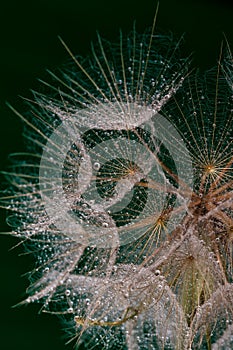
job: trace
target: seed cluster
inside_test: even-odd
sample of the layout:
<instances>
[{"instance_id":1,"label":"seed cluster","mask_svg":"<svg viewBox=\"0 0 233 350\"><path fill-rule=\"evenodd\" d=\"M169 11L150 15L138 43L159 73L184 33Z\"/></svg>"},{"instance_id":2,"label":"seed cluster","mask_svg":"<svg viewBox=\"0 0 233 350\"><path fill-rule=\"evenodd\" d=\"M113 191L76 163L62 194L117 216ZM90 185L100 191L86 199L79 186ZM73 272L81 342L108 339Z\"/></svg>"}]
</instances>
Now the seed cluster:
<instances>
[{"instance_id":1,"label":"seed cluster","mask_svg":"<svg viewBox=\"0 0 233 350\"><path fill-rule=\"evenodd\" d=\"M84 60L77 59L65 45L73 60L62 72L52 73L52 84L45 83L45 93L36 93L30 105L31 113L26 117L19 115L24 122L29 153L13 154L11 168L7 173L9 192L0 198L1 206L12 212L7 221L13 229L12 234L22 241L26 250L35 256L36 264L29 277L30 283L24 303L38 302L42 304L42 311L62 316L78 349L127 349L131 350L152 349L230 349L233 345L233 277L233 201L233 115L233 61L228 47L223 51L216 67L203 74L189 71L190 59L181 57L180 48L182 40L177 41L171 36L155 34L153 29L140 35L133 30L125 39L121 34L119 44L111 44L98 37L97 44L92 47L92 55Z\"/></svg>"}]
</instances>

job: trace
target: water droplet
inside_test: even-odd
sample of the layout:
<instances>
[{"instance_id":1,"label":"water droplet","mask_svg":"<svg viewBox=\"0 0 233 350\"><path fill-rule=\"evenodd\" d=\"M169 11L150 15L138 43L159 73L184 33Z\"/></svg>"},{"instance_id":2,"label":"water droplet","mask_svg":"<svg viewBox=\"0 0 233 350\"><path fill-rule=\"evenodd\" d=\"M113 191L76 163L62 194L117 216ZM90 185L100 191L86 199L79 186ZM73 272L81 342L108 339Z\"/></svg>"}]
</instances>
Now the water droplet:
<instances>
[{"instance_id":1,"label":"water droplet","mask_svg":"<svg viewBox=\"0 0 233 350\"><path fill-rule=\"evenodd\" d=\"M100 163L96 162L93 164L94 171L95 170L97 170L97 172L100 168Z\"/></svg>"}]
</instances>

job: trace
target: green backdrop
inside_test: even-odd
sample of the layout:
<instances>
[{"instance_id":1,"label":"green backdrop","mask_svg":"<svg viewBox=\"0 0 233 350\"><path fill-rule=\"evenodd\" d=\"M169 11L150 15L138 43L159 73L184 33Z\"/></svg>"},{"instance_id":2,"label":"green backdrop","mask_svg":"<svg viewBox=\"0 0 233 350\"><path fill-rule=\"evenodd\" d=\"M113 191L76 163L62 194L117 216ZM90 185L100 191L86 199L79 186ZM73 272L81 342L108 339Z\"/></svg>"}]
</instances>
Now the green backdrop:
<instances>
[{"instance_id":1,"label":"green backdrop","mask_svg":"<svg viewBox=\"0 0 233 350\"><path fill-rule=\"evenodd\" d=\"M69 57L56 36L61 36L73 52L84 55L88 53L90 42L96 39L96 29L103 36L113 41L117 40L120 27L125 34L132 29L134 19L139 32L152 24L156 6L156 1L146 0L119 0L115 1L91 0L87 1L73 0L40 0L36 1L22 0L2 1L0 8L0 34L1 38L0 65L0 147L1 169L7 166L7 154L24 149L21 133L22 129L20 121L5 105L5 100L21 111L25 109L19 96L31 97L30 89L39 90L38 78L47 79L46 68L53 69L64 62ZM64 345L63 332L56 317L37 314L39 307L35 305L11 309L10 307L23 299L28 278L20 276L30 270L33 264L31 258L27 256L17 256L23 251L19 248L9 251L16 241L9 237L0 236L0 274L1 278L0 289L0 308L1 312L0 323L0 348L4 350L60 350L73 348ZM158 17L157 28L166 31L170 30L179 36L185 32L186 36L185 52L194 52L193 66L198 66L202 69L210 68L217 61L224 32L233 48L233 6L224 1L190 0L161 0ZM1 210L1 231L8 230L5 221L5 213Z\"/></svg>"}]
</instances>

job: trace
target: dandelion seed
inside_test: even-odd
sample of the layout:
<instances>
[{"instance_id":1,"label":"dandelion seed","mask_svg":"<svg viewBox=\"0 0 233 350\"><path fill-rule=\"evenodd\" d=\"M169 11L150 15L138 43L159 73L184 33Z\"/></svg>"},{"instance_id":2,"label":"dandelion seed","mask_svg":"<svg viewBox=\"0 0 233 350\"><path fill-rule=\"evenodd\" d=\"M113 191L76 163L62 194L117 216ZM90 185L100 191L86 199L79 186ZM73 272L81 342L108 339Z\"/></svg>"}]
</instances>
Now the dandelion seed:
<instances>
[{"instance_id":1,"label":"dandelion seed","mask_svg":"<svg viewBox=\"0 0 233 350\"><path fill-rule=\"evenodd\" d=\"M233 149L232 96L228 87L230 64L224 71L221 58L217 68L203 75L188 75L189 58L180 58L180 41L175 41L173 36L156 35L153 29L139 36L134 29L125 39L121 33L119 44L113 45L98 36L97 44L92 46L92 55L84 60L77 59L61 39L64 46L73 59L73 64L64 68L63 73L51 73L52 84L44 83L51 94L34 93L34 101L31 105L31 115L26 118L17 113L26 124L25 132L30 152L14 154L12 169L7 174L10 185L7 195L1 198L1 206L13 212L7 221L13 228L13 234L23 242L26 249L35 256L36 265L29 278L31 283L27 291L28 297L24 303L37 302L42 303L42 311L62 316L73 329L73 339L78 347L109 349L174 349L179 350L208 348L230 344L229 337L232 330L232 247L233 243L232 190L232 153Z\"/></svg>"}]
</instances>

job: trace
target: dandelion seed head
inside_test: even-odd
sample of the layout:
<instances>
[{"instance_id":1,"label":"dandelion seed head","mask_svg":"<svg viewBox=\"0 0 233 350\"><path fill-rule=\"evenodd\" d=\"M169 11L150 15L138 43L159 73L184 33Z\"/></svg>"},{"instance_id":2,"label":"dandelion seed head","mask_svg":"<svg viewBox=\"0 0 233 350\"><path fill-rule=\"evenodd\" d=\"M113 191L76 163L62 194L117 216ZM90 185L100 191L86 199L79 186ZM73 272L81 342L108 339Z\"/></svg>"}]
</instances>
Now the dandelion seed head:
<instances>
[{"instance_id":1,"label":"dandelion seed head","mask_svg":"<svg viewBox=\"0 0 233 350\"><path fill-rule=\"evenodd\" d=\"M19 153L12 156L12 167L6 175L10 184L8 192L1 199L1 205L12 211L7 223L13 227L13 235L20 239L28 253L32 253L36 259L35 267L29 275L30 284L25 303L37 302L42 304L42 311L62 316L73 329L73 336L77 347L112 349L117 347L130 349L191 349L226 344L233 320L232 307L232 162L232 98L228 88L230 67L221 70L221 64L205 75L188 73L189 58L180 57L180 43L171 36L155 34L154 27L140 36L134 29L126 38L120 33L119 43L113 45L98 36L90 56L84 59L75 56L62 40L61 41L73 60L61 72L51 73L51 83L44 83L49 94L34 93L34 100L31 104L31 113L27 118L20 115L26 125L25 134L28 144L28 153Z\"/></svg>"}]
</instances>

